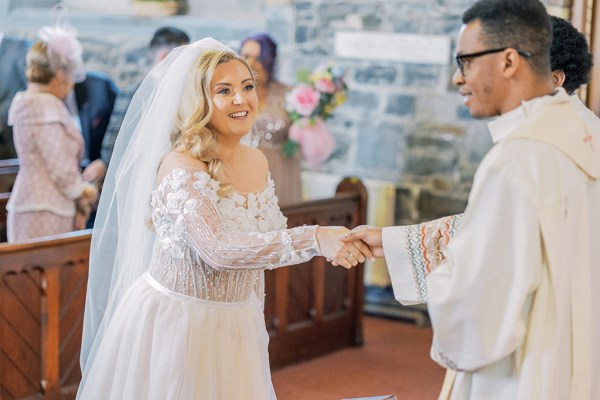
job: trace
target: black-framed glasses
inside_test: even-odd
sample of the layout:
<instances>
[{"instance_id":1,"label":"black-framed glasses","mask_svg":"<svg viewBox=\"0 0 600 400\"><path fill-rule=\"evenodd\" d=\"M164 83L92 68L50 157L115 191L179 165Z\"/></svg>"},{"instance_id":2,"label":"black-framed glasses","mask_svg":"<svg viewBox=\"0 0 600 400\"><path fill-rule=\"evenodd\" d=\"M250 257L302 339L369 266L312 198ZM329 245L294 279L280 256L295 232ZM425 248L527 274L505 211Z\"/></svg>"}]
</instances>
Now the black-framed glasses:
<instances>
[{"instance_id":1,"label":"black-framed glasses","mask_svg":"<svg viewBox=\"0 0 600 400\"><path fill-rule=\"evenodd\" d=\"M465 76L464 66L469 64L469 59L480 57L486 55L501 52L511 47L503 47L505 48L500 48L487 50L479 52L467 54L456 55L455 58L457 64L462 76ZM531 57L531 53L526 51L516 50L518 54L522 56L527 58Z\"/></svg>"}]
</instances>

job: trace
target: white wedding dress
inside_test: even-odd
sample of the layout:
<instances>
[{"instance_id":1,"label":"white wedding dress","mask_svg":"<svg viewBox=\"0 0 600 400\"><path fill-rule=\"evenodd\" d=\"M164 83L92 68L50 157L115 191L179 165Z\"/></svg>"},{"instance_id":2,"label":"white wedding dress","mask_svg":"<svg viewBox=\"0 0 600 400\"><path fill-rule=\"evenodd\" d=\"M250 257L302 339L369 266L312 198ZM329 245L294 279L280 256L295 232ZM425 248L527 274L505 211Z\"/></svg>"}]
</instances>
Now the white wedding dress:
<instances>
[{"instance_id":1,"label":"white wedding dress","mask_svg":"<svg viewBox=\"0 0 600 400\"><path fill-rule=\"evenodd\" d=\"M166 175L152 193L152 220L156 236L149 270L128 289L117 308L95 356L83 377L78 398L84 400L174 400L251 400L274 399L275 395L271 381L268 356L268 336L265 326L262 304L264 283L263 270L307 261L319 252L314 227L285 228L286 218L280 213L271 178L262 192L245 194L234 192L222 199L216 194L220 184L204 172L178 168Z\"/></svg>"}]
</instances>

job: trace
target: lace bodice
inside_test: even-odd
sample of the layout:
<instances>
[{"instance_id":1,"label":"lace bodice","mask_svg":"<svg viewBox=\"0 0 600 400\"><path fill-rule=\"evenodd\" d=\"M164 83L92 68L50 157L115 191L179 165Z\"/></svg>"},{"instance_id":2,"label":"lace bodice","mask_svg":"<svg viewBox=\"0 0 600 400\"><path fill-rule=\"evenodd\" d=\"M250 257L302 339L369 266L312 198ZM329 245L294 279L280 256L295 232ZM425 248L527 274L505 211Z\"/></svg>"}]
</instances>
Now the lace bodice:
<instances>
[{"instance_id":1,"label":"lace bodice","mask_svg":"<svg viewBox=\"0 0 600 400\"><path fill-rule=\"evenodd\" d=\"M220 184L203 171L177 168L164 177L152 194L151 203L153 211L152 218L156 236L149 272L159 283L168 289L185 295L212 301L227 302L239 302L247 300L254 288L262 298L263 292L263 270L304 262L320 253L315 236L316 226L306 226L285 230L286 219L280 211L274 191L273 181L269 178L265 188L260 192L244 194L233 191L226 197L219 197L217 193Z\"/></svg>"}]
</instances>

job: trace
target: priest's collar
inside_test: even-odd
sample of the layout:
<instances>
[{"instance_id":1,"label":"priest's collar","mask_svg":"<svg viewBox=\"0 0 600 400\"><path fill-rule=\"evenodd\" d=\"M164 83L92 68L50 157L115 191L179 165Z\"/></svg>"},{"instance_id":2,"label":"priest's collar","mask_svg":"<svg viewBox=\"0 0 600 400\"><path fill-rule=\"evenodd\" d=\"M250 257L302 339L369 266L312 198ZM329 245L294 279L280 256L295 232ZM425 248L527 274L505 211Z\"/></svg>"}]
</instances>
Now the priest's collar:
<instances>
[{"instance_id":1,"label":"priest's collar","mask_svg":"<svg viewBox=\"0 0 600 400\"><path fill-rule=\"evenodd\" d=\"M493 144L507 137L511 133L514 128L530 116L546 106L552 104L564 103L569 101L569 96L563 88L559 87L556 92L550 95L541 96L527 101L522 101L520 106L504 114L489 122L488 127L492 138Z\"/></svg>"}]
</instances>

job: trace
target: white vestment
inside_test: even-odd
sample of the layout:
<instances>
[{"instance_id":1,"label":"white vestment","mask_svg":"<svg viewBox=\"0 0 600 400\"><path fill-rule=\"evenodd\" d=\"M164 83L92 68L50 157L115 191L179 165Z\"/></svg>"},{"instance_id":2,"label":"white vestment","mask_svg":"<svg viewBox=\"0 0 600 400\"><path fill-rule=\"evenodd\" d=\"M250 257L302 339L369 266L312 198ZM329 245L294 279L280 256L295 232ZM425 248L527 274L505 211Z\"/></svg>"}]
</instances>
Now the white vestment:
<instances>
[{"instance_id":1,"label":"white vestment","mask_svg":"<svg viewBox=\"0 0 600 400\"><path fill-rule=\"evenodd\" d=\"M575 108L579 115L582 119L589 133L597 137L597 139L600 135L600 120L596 114L588 108L585 105L577 95L571 95L570 97L571 103Z\"/></svg>"},{"instance_id":2,"label":"white vestment","mask_svg":"<svg viewBox=\"0 0 600 400\"><path fill-rule=\"evenodd\" d=\"M431 353L433 359L441 365L458 371L451 395L451 399L540 399L573 400L600 399L600 352L592 343L600 334L600 247L593 242L600 235L600 142L598 132L589 133L598 122L584 121L563 89L556 94L532 100L491 122L489 126L495 144L483 160L476 173L467 208L461 222L455 216L439 220L435 232L426 240L422 234L427 230L424 225L384 228L383 233L384 250L396 298L403 303L427 302L435 335ZM431 247L444 248L449 236L454 236L444 251L431 251Z\"/></svg>"}]
</instances>

